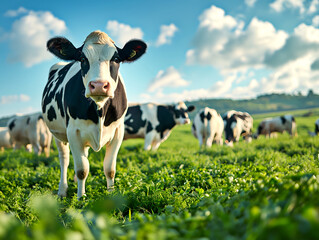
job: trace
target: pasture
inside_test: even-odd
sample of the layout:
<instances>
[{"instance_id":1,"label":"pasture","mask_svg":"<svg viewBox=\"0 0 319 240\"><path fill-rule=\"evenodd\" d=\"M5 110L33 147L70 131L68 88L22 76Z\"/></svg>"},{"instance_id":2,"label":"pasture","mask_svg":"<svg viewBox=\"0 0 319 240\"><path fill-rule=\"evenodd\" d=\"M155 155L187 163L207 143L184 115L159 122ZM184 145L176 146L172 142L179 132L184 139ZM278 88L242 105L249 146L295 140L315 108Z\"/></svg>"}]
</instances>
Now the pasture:
<instances>
[{"instance_id":1,"label":"pasture","mask_svg":"<svg viewBox=\"0 0 319 240\"><path fill-rule=\"evenodd\" d=\"M57 196L60 174L59 158L55 147L50 157L38 156L21 150L17 151L7 150L0 155L0 239L273 239L319 239L319 137L308 137L308 130L314 131L314 122L319 116L317 108L310 117L303 117L305 110L290 112L295 115L298 126L298 137L292 139L288 134L278 135L278 139L266 139L262 137L248 144L242 141L235 144L233 148L214 145L209 149L199 149L198 142L191 134L191 125L181 126L174 128L171 135L156 152L147 152L143 150L143 140L128 140L123 142L118 156L115 180L115 189L112 193L107 192L106 181L103 171L104 149L97 153L92 151L89 156L90 170L86 185L87 196L78 201L76 194L77 185L73 180L74 173L72 156L68 172L69 191L67 197L62 199ZM254 131L265 116L279 116L280 112L266 115L254 115Z\"/></svg>"}]
</instances>

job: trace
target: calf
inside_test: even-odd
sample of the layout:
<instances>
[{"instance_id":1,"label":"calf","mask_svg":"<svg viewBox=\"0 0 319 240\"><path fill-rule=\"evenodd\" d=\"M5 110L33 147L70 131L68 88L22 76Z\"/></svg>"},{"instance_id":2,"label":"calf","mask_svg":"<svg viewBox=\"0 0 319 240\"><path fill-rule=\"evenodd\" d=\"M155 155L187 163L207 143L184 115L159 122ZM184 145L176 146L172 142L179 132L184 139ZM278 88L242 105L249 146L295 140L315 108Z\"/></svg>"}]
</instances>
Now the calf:
<instances>
[{"instance_id":1,"label":"calf","mask_svg":"<svg viewBox=\"0 0 319 240\"><path fill-rule=\"evenodd\" d=\"M13 146L12 142L11 141L10 134L8 128L9 127L0 127L0 148L2 152L4 149L5 148L12 148Z\"/></svg>"},{"instance_id":2,"label":"calf","mask_svg":"<svg viewBox=\"0 0 319 240\"><path fill-rule=\"evenodd\" d=\"M124 139L137 138L145 138L144 149L147 150L157 150L161 143L166 140L169 136L174 126L184 124L189 124L190 120L187 113L192 111L196 108L192 106L187 107L184 102L180 102L175 105L160 105L152 103L139 104L133 105L129 107L125 119L125 130Z\"/></svg>"},{"instance_id":3,"label":"calf","mask_svg":"<svg viewBox=\"0 0 319 240\"><path fill-rule=\"evenodd\" d=\"M252 138L253 118L246 112L241 112L233 110L230 110L223 115L224 124L225 138L225 144L232 147L234 142L238 142L241 135L247 142L251 142Z\"/></svg>"},{"instance_id":4,"label":"calf","mask_svg":"<svg viewBox=\"0 0 319 240\"><path fill-rule=\"evenodd\" d=\"M211 109L211 108L206 107L202 109L195 115L192 127L192 132L195 137L199 140L200 148L204 142L207 147L211 147L213 141L214 141L219 145L223 145L223 139L224 123L222 117L217 113L215 109Z\"/></svg>"},{"instance_id":5,"label":"calf","mask_svg":"<svg viewBox=\"0 0 319 240\"><path fill-rule=\"evenodd\" d=\"M273 118L267 118L262 121L259 125L257 130L256 137L260 135L264 135L268 137L270 137L274 134L279 133L277 132L282 133L286 131L292 136L293 136L297 134L297 128L295 120L293 116L291 115L286 115L282 116Z\"/></svg>"},{"instance_id":6,"label":"calf","mask_svg":"<svg viewBox=\"0 0 319 240\"><path fill-rule=\"evenodd\" d=\"M29 151L31 151L29 144L31 145L35 153L40 155L43 151L48 158L50 154L50 150L52 135L48 129L43 119L42 113L35 113L33 114L23 115L14 117L9 120L7 125L9 130L11 141L15 148L16 149L20 148L23 146Z\"/></svg>"},{"instance_id":7,"label":"calf","mask_svg":"<svg viewBox=\"0 0 319 240\"><path fill-rule=\"evenodd\" d=\"M73 157L76 177L78 181L77 197L79 198L85 195L85 182L89 172L88 150L90 146L94 151L98 151L106 144L106 151L103 164L108 190L113 190L116 167L116 159L124 134L124 117L127 110L127 99L123 81L119 71L120 62L133 62L146 52L146 44L139 40L132 40L126 43L123 49L118 48L106 33L99 31L95 31L88 35L81 47L77 48L67 39L59 37L49 40L47 44L48 50L62 60L68 60L73 62L57 64L50 68L49 78L44 90L42 100L42 109L45 120L56 141L61 165L61 174L58 195L66 196L68 187L67 180L67 170L69 163L69 146Z\"/></svg>"}]
</instances>

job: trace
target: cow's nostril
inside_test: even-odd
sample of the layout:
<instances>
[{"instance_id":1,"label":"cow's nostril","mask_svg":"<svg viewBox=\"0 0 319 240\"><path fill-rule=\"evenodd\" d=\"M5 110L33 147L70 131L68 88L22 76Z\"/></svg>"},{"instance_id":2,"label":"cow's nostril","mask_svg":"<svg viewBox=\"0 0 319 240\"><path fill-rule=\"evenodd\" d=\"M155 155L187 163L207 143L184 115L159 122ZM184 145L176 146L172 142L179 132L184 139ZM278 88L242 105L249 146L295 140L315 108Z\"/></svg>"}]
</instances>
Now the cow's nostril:
<instances>
[{"instance_id":1,"label":"cow's nostril","mask_svg":"<svg viewBox=\"0 0 319 240\"><path fill-rule=\"evenodd\" d=\"M93 86L92 82L90 82L89 86L92 90L95 89L94 84Z\"/></svg>"},{"instance_id":2,"label":"cow's nostril","mask_svg":"<svg viewBox=\"0 0 319 240\"><path fill-rule=\"evenodd\" d=\"M105 89L107 89L109 84L110 83L106 83L103 87Z\"/></svg>"}]
</instances>

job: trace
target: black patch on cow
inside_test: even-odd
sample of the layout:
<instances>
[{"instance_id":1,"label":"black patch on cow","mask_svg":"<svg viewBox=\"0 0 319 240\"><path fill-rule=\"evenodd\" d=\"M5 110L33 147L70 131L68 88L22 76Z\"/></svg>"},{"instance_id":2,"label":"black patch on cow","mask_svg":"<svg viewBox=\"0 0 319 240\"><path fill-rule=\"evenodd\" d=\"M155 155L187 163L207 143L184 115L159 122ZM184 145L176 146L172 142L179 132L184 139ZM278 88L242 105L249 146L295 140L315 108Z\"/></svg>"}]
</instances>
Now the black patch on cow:
<instances>
[{"instance_id":1,"label":"black patch on cow","mask_svg":"<svg viewBox=\"0 0 319 240\"><path fill-rule=\"evenodd\" d=\"M283 125L285 124L287 120L286 119L284 116L282 116L280 117Z\"/></svg>"},{"instance_id":2,"label":"black patch on cow","mask_svg":"<svg viewBox=\"0 0 319 240\"><path fill-rule=\"evenodd\" d=\"M57 71L57 69L50 71L49 73L49 77L48 78L50 82L50 78L51 80L54 76L54 75Z\"/></svg>"},{"instance_id":3,"label":"black patch on cow","mask_svg":"<svg viewBox=\"0 0 319 240\"><path fill-rule=\"evenodd\" d=\"M146 120L142 120L142 111L140 106L138 105L134 106L130 106L127 111L126 116L129 116L130 114L130 118L126 119L125 124L125 129L128 134L136 134L139 130L141 128L145 126L146 124Z\"/></svg>"},{"instance_id":4,"label":"black patch on cow","mask_svg":"<svg viewBox=\"0 0 319 240\"><path fill-rule=\"evenodd\" d=\"M318 134L319 132L319 127L316 123L315 125L315 133Z\"/></svg>"},{"instance_id":5,"label":"black patch on cow","mask_svg":"<svg viewBox=\"0 0 319 240\"><path fill-rule=\"evenodd\" d=\"M44 89L43 95L42 98L42 112L45 113L47 105L54 99L54 96L57 103L59 109L60 109L62 118L65 115L61 113L65 112L64 111L62 103L62 93L57 93L57 89L61 86L66 75L69 70L74 63L75 62L73 62L66 65L59 70L58 75L56 78L49 78L49 79ZM53 90L52 87L54 84L55 83Z\"/></svg>"},{"instance_id":6,"label":"black patch on cow","mask_svg":"<svg viewBox=\"0 0 319 240\"><path fill-rule=\"evenodd\" d=\"M231 127L232 123L236 122L237 124L237 117L234 113L230 118L226 118L225 135L225 139L229 141L233 141L235 140L233 130Z\"/></svg>"},{"instance_id":7,"label":"black patch on cow","mask_svg":"<svg viewBox=\"0 0 319 240\"><path fill-rule=\"evenodd\" d=\"M57 119L56 113L53 107L54 106L51 106L48 111L47 116L49 121L54 121L52 120Z\"/></svg>"},{"instance_id":8,"label":"black patch on cow","mask_svg":"<svg viewBox=\"0 0 319 240\"><path fill-rule=\"evenodd\" d=\"M148 133L152 131L153 129L153 127L150 121L148 121L147 124L146 133Z\"/></svg>"},{"instance_id":9,"label":"black patch on cow","mask_svg":"<svg viewBox=\"0 0 319 240\"><path fill-rule=\"evenodd\" d=\"M42 119L43 121L43 116L41 114L38 118L38 120Z\"/></svg>"},{"instance_id":10,"label":"black patch on cow","mask_svg":"<svg viewBox=\"0 0 319 240\"><path fill-rule=\"evenodd\" d=\"M173 115L171 110L170 112L170 108L169 106L159 105L157 109L157 118L160 124L155 127L156 131L160 133L160 137L163 138L164 134L164 131L169 130L171 130L176 124Z\"/></svg>"},{"instance_id":11,"label":"black patch on cow","mask_svg":"<svg viewBox=\"0 0 319 240\"><path fill-rule=\"evenodd\" d=\"M292 115L292 122L295 122L295 119Z\"/></svg>"},{"instance_id":12,"label":"black patch on cow","mask_svg":"<svg viewBox=\"0 0 319 240\"><path fill-rule=\"evenodd\" d=\"M113 81L117 81L119 68L120 64L119 63L114 61L110 61L110 65L109 68L111 77L115 80Z\"/></svg>"},{"instance_id":13,"label":"black patch on cow","mask_svg":"<svg viewBox=\"0 0 319 240\"><path fill-rule=\"evenodd\" d=\"M120 80L114 94L114 98L107 101L101 110L97 110L97 106L93 100L84 96L85 88L83 84L82 77L79 70L79 72L71 78L68 82L65 87L64 100L64 108L68 108L70 115L66 117L66 124L68 125L69 118L71 117L74 119L91 120L93 123L98 124L100 116L105 117L104 126L109 126L113 122L117 120L122 117L127 107L127 100L123 84Z\"/></svg>"},{"instance_id":14,"label":"black patch on cow","mask_svg":"<svg viewBox=\"0 0 319 240\"><path fill-rule=\"evenodd\" d=\"M87 58L84 54L83 52L80 59L81 65L81 75L84 76L87 74L90 68L90 66L89 62Z\"/></svg>"},{"instance_id":15,"label":"black patch on cow","mask_svg":"<svg viewBox=\"0 0 319 240\"><path fill-rule=\"evenodd\" d=\"M196 128L194 122L192 125L193 130L196 131Z\"/></svg>"},{"instance_id":16,"label":"black patch on cow","mask_svg":"<svg viewBox=\"0 0 319 240\"><path fill-rule=\"evenodd\" d=\"M259 124L257 131L258 136L260 134L261 134L263 127L260 125Z\"/></svg>"},{"instance_id":17,"label":"black patch on cow","mask_svg":"<svg viewBox=\"0 0 319 240\"><path fill-rule=\"evenodd\" d=\"M112 122L116 121L122 117L125 112L127 108L127 102L126 93L123 85L121 81L119 81L116 89L114 94L114 98L107 101L103 108L104 113L103 115L107 117L105 117L104 126L109 126Z\"/></svg>"},{"instance_id":18,"label":"black patch on cow","mask_svg":"<svg viewBox=\"0 0 319 240\"><path fill-rule=\"evenodd\" d=\"M26 122L27 126L30 122L30 117L28 117Z\"/></svg>"},{"instance_id":19,"label":"black patch on cow","mask_svg":"<svg viewBox=\"0 0 319 240\"><path fill-rule=\"evenodd\" d=\"M15 126L15 123L16 119L14 119L10 122L9 127L10 132Z\"/></svg>"},{"instance_id":20,"label":"black patch on cow","mask_svg":"<svg viewBox=\"0 0 319 240\"><path fill-rule=\"evenodd\" d=\"M211 120L212 116L210 112L208 112L205 116L205 112L203 110L200 114L200 118L202 123L204 123L204 119L206 118L209 122Z\"/></svg>"}]
</instances>

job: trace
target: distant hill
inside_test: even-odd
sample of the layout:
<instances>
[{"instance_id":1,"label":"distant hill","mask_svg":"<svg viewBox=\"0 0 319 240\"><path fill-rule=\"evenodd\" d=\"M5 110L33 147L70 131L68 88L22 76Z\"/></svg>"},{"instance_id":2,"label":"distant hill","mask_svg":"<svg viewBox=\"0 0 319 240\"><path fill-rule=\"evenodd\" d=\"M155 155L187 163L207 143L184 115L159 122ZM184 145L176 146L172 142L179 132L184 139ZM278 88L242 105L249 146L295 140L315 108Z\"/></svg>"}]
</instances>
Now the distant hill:
<instances>
[{"instance_id":1,"label":"distant hill","mask_svg":"<svg viewBox=\"0 0 319 240\"><path fill-rule=\"evenodd\" d=\"M300 94L296 95L288 94L264 94L252 99L239 100L227 99L204 99L193 101L186 101L186 105L193 105L197 108L195 111L189 114L192 120L194 116L199 109L206 107L214 108L218 113L222 114L229 110L235 110L247 112L253 114L275 112L294 110L302 109L319 108L319 95L315 94L311 89L308 93L306 96ZM12 116L8 117L0 118L0 126L6 126L7 122Z\"/></svg>"},{"instance_id":2,"label":"distant hill","mask_svg":"<svg viewBox=\"0 0 319 240\"><path fill-rule=\"evenodd\" d=\"M315 95L311 89L306 96L300 94L296 95L286 94L269 94L261 95L253 99L244 100L222 99L203 99L194 101L190 101L186 102L186 105L194 105L198 111L200 108L207 107L214 108L217 112L222 114L227 111L232 109L235 110L247 112L251 114L263 113L285 111L301 109L315 108L319 107L319 95L316 94ZM190 114L191 119L195 114L196 110Z\"/></svg>"}]
</instances>

